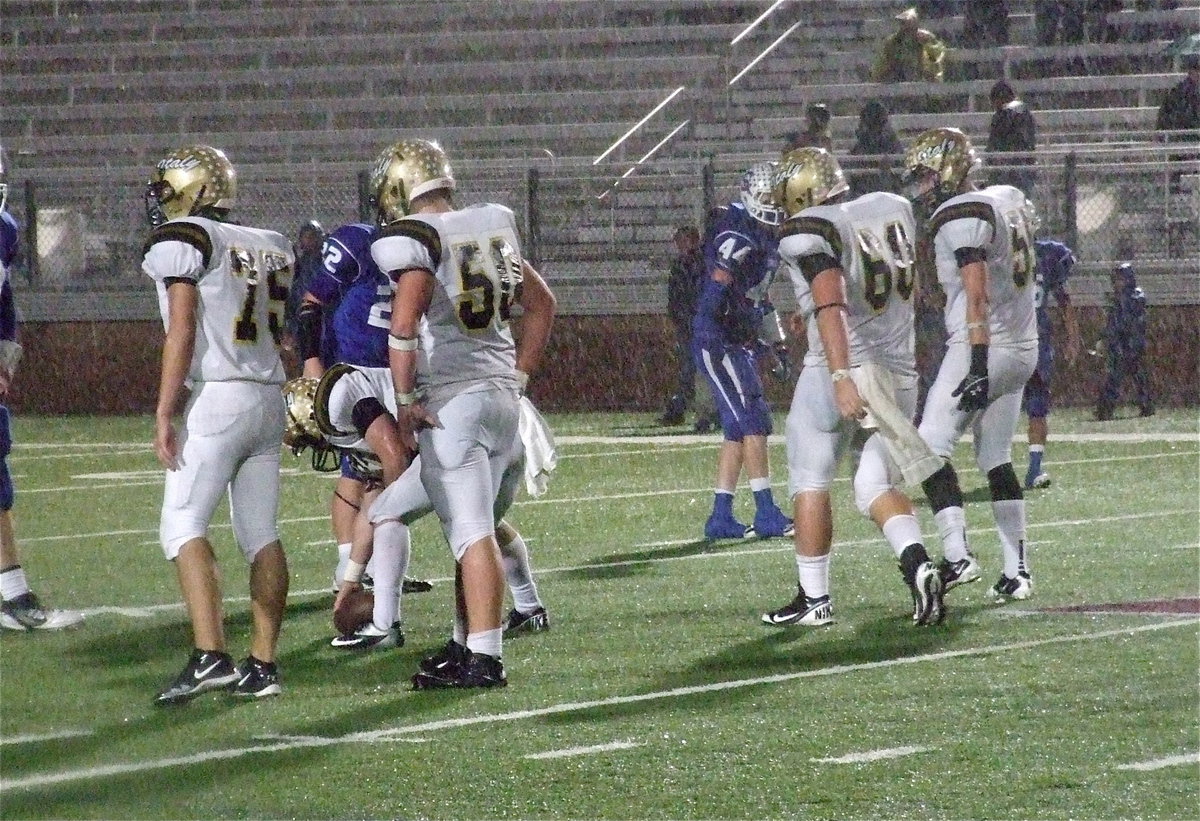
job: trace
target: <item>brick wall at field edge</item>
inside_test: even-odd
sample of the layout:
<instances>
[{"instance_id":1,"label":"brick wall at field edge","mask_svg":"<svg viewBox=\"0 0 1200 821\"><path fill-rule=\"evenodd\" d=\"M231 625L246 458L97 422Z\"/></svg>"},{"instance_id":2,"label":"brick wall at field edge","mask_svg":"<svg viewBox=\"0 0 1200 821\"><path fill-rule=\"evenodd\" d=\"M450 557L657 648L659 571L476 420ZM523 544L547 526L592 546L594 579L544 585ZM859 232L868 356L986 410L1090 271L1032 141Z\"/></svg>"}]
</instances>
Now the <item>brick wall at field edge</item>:
<instances>
[{"instance_id":1,"label":"brick wall at field edge","mask_svg":"<svg viewBox=\"0 0 1200 821\"><path fill-rule=\"evenodd\" d=\"M21 330L26 355L8 401L14 412L52 414L110 414L153 413L163 333L160 322L131 322L26 323ZM547 412L596 410L660 412L673 386L675 371L673 335L664 317L643 315L595 317L569 316L558 318L541 372L534 378L530 396ZM1161 406L1200 404L1200 306L1151 307L1150 312L1150 359L1155 398ZM1085 356L1072 365L1060 353L1055 376L1055 401L1063 406L1093 404L1104 367L1102 359ZM1084 340L1090 345L1097 337L1103 321L1102 309L1079 309ZM785 410L790 399L790 389L764 377L772 407ZM802 347L793 345L797 368Z\"/></svg>"}]
</instances>

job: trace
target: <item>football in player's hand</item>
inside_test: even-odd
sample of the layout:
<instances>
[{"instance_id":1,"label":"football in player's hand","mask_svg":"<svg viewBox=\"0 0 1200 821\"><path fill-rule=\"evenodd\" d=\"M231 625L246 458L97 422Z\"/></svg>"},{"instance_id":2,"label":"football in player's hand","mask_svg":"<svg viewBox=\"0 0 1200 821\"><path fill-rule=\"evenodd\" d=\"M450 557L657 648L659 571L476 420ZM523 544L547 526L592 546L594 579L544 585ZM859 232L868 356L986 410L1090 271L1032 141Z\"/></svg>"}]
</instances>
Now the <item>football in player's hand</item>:
<instances>
[{"instance_id":1,"label":"football in player's hand","mask_svg":"<svg viewBox=\"0 0 1200 821\"><path fill-rule=\"evenodd\" d=\"M333 617L334 626L340 635L347 635L353 633L364 624L372 620L374 601L373 593L358 587L344 595L334 608Z\"/></svg>"}]
</instances>

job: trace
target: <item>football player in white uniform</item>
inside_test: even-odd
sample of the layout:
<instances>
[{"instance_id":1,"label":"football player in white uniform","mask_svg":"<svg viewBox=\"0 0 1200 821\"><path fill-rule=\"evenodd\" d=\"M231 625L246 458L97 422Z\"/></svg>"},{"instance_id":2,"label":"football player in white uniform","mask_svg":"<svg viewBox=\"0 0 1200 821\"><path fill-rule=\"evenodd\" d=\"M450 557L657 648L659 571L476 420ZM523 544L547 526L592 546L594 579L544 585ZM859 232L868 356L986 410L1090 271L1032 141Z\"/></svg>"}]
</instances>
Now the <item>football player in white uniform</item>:
<instances>
[{"instance_id":1,"label":"football player in white uniform","mask_svg":"<svg viewBox=\"0 0 1200 821\"><path fill-rule=\"evenodd\" d=\"M371 650L403 646L404 638L400 622L401 581L407 568L411 546L407 527L384 526L373 530L366 518L366 511L385 486L396 480L410 465L412 455L404 448L394 418L394 407L388 408L392 386L387 368L357 368L341 362L326 370L321 378L302 377L288 381L283 388L288 415L284 441L295 454L308 447L314 450L313 467L320 469L321 455L332 450L337 462L347 468L361 486L353 519L344 524L348 544L355 533L376 549L360 563L352 561L350 548L340 575L335 615L346 591L361 589L367 558L375 561L373 619L334 638L331 645L342 649Z\"/></svg>"},{"instance_id":2,"label":"football player in white uniform","mask_svg":"<svg viewBox=\"0 0 1200 821\"><path fill-rule=\"evenodd\" d=\"M425 660L412 682L415 688L504 686L507 681L501 658L504 575L494 529L493 506L503 475L517 457L521 444L518 434L518 399L547 342L554 315L555 298L539 275L522 257L513 211L495 203L457 209L451 200L455 183L446 154L436 143L415 139L398 142L383 151L373 168L370 186L383 228L371 248L373 260L395 285L389 345L399 424L409 446L421 452L421 477L453 553L461 583L461 610L454 638L443 652ZM520 347L515 346L509 321L515 303L524 309ZM372 523L390 517L387 491L370 509Z\"/></svg>"},{"instance_id":3,"label":"football player in white uniform","mask_svg":"<svg viewBox=\"0 0 1200 821\"><path fill-rule=\"evenodd\" d=\"M398 583L407 568L410 552L409 525L434 509L420 479L420 455L408 463L409 455L402 448L394 419L395 401L390 372L388 368L367 368L336 364L319 381L308 378L293 379L283 387L288 408L288 427L284 441L295 450L333 448L353 463L358 474L368 478L362 513L356 518L354 540L348 560L349 576L341 582L335 610L345 602L351 592L361 589L361 577L369 559L376 562L375 592L372 619L351 632L336 637L330 644L341 649L369 650L403 646ZM548 428L527 398L521 398L522 438L528 433L550 443L550 452L539 459L519 460L505 473L497 503L497 536L505 574L514 604L504 624L505 635L550 629L549 616L537 590L525 541L512 525L499 519L510 507L523 466L531 493L544 492L544 477L537 475L552 470L556 461ZM401 512L373 526L365 513L395 475L401 486L391 491L389 508ZM535 438L527 449L537 449Z\"/></svg>"},{"instance_id":4,"label":"football player in white uniform","mask_svg":"<svg viewBox=\"0 0 1200 821\"><path fill-rule=\"evenodd\" d=\"M194 650L182 673L155 699L158 704L180 703L208 690L229 688L235 696L254 698L281 692L276 659L277 641L288 589L288 568L277 527L281 438L284 430L283 369L277 348L294 258L289 241L277 232L240 226L224 221L237 193L235 171L222 151L198 144L173 151L158 163L146 190L147 216L154 227L145 244L141 269L155 281L165 333L153 445L166 473L159 537L166 557L173 562L193 627ZM216 507L227 493L235 538L250 567L252 627L249 656L235 666L226 649L219 578L207 526ZM185 394L190 389L180 433L172 419Z\"/></svg>"},{"instance_id":5,"label":"football player in white uniform","mask_svg":"<svg viewBox=\"0 0 1200 821\"><path fill-rule=\"evenodd\" d=\"M770 625L824 625L834 621L829 591L829 565L833 528L830 488L840 459L860 426L873 432L864 444L853 480L856 506L878 526L894 552L913 598L913 620L919 625L938 624L944 617L942 579L926 552L911 501L897 486L902 475L915 485L937 472L943 463L921 441L912 423L917 393L912 296L914 287L916 231L909 202L896 195L878 191L847 201L849 186L836 159L823 148L802 148L786 153L780 163L775 197L788 216L781 232L779 254L795 285L800 315L793 327L807 326L808 350L795 389L786 427L790 493L793 499L798 592L792 602L761 617Z\"/></svg>"},{"instance_id":6,"label":"football player in white uniform","mask_svg":"<svg viewBox=\"0 0 1200 821\"><path fill-rule=\"evenodd\" d=\"M946 354L927 399L919 431L935 452L947 459L966 429L972 428L977 466L986 475L1003 554L1003 571L990 592L997 601L1028 598L1033 589L1026 557L1026 513L1022 489L1012 464L1012 439L1018 423L1023 389L1036 367L1038 343L1035 303L1034 215L1022 191L1003 184L977 189L973 176L980 164L970 140L958 129L936 127L917 136L905 156L907 194L925 218L933 242L938 278L946 293L945 317L948 339ZM944 575L949 585L979 578L979 565L968 550L961 499L934 511L945 549Z\"/></svg>"}]
</instances>

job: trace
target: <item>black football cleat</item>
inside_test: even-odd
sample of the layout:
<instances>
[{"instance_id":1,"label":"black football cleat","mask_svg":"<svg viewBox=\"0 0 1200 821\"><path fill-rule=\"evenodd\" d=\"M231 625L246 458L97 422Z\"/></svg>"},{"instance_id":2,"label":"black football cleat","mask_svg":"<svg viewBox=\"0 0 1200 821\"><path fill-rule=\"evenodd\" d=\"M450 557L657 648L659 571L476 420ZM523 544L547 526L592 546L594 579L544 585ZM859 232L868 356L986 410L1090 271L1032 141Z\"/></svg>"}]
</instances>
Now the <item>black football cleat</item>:
<instances>
[{"instance_id":1,"label":"black football cleat","mask_svg":"<svg viewBox=\"0 0 1200 821\"><path fill-rule=\"evenodd\" d=\"M158 694L155 699L156 705L171 705L184 703L205 692L220 689L227 689L239 679L239 673L228 653L195 649L189 658L188 663L172 684Z\"/></svg>"},{"instance_id":2,"label":"black football cleat","mask_svg":"<svg viewBox=\"0 0 1200 821\"><path fill-rule=\"evenodd\" d=\"M251 699L279 695L282 691L278 668L276 662L264 662L251 655L237 665L238 679L229 692L237 698Z\"/></svg>"},{"instance_id":3,"label":"black football cleat","mask_svg":"<svg viewBox=\"0 0 1200 821\"><path fill-rule=\"evenodd\" d=\"M418 672L412 678L413 690L490 688L507 686L507 680L503 664L499 658L479 653L472 653L464 647L452 642L464 655L457 661L451 660L448 654L459 653L448 645L444 652L448 655L441 666L427 665L434 657L423 662Z\"/></svg>"},{"instance_id":4,"label":"black football cleat","mask_svg":"<svg viewBox=\"0 0 1200 821\"><path fill-rule=\"evenodd\" d=\"M539 606L529 613L523 613L515 608L510 611L503 624L503 635L507 637L517 633L546 631L550 629L550 624L548 613L544 607Z\"/></svg>"}]
</instances>

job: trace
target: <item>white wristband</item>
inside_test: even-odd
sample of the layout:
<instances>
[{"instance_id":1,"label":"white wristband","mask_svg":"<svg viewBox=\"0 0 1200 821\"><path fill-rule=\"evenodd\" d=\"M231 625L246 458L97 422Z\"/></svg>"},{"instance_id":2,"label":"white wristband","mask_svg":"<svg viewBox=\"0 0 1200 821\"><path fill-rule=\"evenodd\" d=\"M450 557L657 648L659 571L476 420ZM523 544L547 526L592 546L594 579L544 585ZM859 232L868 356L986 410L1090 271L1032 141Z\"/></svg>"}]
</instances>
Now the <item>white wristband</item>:
<instances>
[{"instance_id":1,"label":"white wristband","mask_svg":"<svg viewBox=\"0 0 1200 821\"><path fill-rule=\"evenodd\" d=\"M360 583L365 572L366 564L355 561L351 559L347 563L343 577L343 581L357 584Z\"/></svg>"},{"instance_id":2,"label":"white wristband","mask_svg":"<svg viewBox=\"0 0 1200 821\"><path fill-rule=\"evenodd\" d=\"M388 333L388 347L400 351L416 351L419 345L419 341L417 337L409 338Z\"/></svg>"},{"instance_id":3,"label":"white wristband","mask_svg":"<svg viewBox=\"0 0 1200 821\"><path fill-rule=\"evenodd\" d=\"M418 393L414 390L409 392L400 392L398 391L394 394L397 407L404 407L412 405L417 401L419 397Z\"/></svg>"},{"instance_id":4,"label":"white wristband","mask_svg":"<svg viewBox=\"0 0 1200 821\"><path fill-rule=\"evenodd\" d=\"M520 394L524 394L526 390L529 379L529 374L517 368L515 372Z\"/></svg>"},{"instance_id":5,"label":"white wristband","mask_svg":"<svg viewBox=\"0 0 1200 821\"><path fill-rule=\"evenodd\" d=\"M847 369L837 369L832 371L831 372L831 380L835 383L850 377L850 371Z\"/></svg>"},{"instance_id":6,"label":"white wristband","mask_svg":"<svg viewBox=\"0 0 1200 821\"><path fill-rule=\"evenodd\" d=\"M23 354L23 349L21 345L14 340L0 340L0 368L11 376L15 372Z\"/></svg>"}]
</instances>

